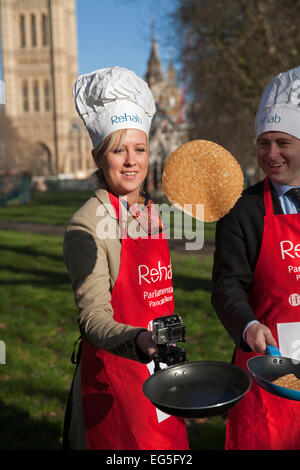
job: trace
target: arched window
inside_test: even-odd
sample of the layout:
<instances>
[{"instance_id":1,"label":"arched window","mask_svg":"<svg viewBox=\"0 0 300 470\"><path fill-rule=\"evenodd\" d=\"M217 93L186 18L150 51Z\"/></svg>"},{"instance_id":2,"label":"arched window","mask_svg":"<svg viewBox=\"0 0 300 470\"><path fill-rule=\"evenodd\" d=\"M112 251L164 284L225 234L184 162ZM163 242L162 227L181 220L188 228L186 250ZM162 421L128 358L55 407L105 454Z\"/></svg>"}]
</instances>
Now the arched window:
<instances>
[{"instance_id":1,"label":"arched window","mask_svg":"<svg viewBox=\"0 0 300 470\"><path fill-rule=\"evenodd\" d=\"M50 90L49 81L47 80L45 80L44 85L44 106L46 111L49 111L50 109Z\"/></svg>"},{"instance_id":2,"label":"arched window","mask_svg":"<svg viewBox=\"0 0 300 470\"><path fill-rule=\"evenodd\" d=\"M26 42L25 25L25 17L22 13L19 18L19 23L20 41L20 47L26 47Z\"/></svg>"},{"instance_id":3,"label":"arched window","mask_svg":"<svg viewBox=\"0 0 300 470\"><path fill-rule=\"evenodd\" d=\"M36 42L36 18L34 14L31 14L31 44L34 48L35 47L37 43Z\"/></svg>"},{"instance_id":4,"label":"arched window","mask_svg":"<svg viewBox=\"0 0 300 470\"><path fill-rule=\"evenodd\" d=\"M42 40L42 44L43 46L47 46L49 43L49 24L48 15L44 14L42 14L41 19L41 24Z\"/></svg>"},{"instance_id":5,"label":"arched window","mask_svg":"<svg viewBox=\"0 0 300 470\"><path fill-rule=\"evenodd\" d=\"M23 103L23 110L24 112L28 112L29 110L29 93L28 84L27 80L24 80L23 83L22 87Z\"/></svg>"},{"instance_id":6,"label":"arched window","mask_svg":"<svg viewBox=\"0 0 300 470\"><path fill-rule=\"evenodd\" d=\"M34 111L39 111L40 107L39 96L39 85L37 80L35 80L33 84L33 89Z\"/></svg>"}]
</instances>

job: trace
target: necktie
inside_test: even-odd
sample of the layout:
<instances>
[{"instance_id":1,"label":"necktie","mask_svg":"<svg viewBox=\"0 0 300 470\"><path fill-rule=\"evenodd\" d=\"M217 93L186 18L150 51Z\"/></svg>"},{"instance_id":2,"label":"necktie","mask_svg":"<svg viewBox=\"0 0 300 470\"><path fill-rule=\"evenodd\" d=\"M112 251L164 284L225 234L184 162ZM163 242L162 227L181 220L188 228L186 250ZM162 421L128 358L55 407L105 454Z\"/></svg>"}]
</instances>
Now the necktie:
<instances>
[{"instance_id":1,"label":"necktie","mask_svg":"<svg viewBox=\"0 0 300 470\"><path fill-rule=\"evenodd\" d=\"M293 188L289 190L285 193L285 194L289 196L292 200L296 202L297 206L297 212L300 213L300 188Z\"/></svg>"}]
</instances>

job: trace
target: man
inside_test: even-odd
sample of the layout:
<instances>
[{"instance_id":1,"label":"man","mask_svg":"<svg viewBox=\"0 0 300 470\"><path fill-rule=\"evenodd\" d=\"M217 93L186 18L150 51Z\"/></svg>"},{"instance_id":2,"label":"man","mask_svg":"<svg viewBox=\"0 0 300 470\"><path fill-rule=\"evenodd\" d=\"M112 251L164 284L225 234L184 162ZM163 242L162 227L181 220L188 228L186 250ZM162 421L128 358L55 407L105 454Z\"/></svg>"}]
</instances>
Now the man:
<instances>
[{"instance_id":1,"label":"man","mask_svg":"<svg viewBox=\"0 0 300 470\"><path fill-rule=\"evenodd\" d=\"M212 302L219 318L236 344L234 363L246 369L246 361L258 353L265 353L267 343L273 345L292 344L296 334L300 340L300 248L300 206L292 190L300 186L300 98L300 66L274 77L264 92L255 122L256 127L258 163L266 175L265 179L245 191L233 209L217 223L216 247L213 271L213 285ZM229 413L225 449L263 450L274 449L300 449L300 403L287 400L273 395L253 384L247 395Z\"/></svg>"}]
</instances>

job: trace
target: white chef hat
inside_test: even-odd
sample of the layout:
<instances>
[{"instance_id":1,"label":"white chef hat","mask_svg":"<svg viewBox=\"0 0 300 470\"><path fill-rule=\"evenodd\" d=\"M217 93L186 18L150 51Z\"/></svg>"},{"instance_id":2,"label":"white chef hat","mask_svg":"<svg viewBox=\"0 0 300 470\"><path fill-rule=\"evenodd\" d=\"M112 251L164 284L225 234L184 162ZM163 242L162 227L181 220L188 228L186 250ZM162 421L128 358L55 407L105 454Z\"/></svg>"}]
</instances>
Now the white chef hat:
<instances>
[{"instance_id":1,"label":"white chef hat","mask_svg":"<svg viewBox=\"0 0 300 470\"><path fill-rule=\"evenodd\" d=\"M128 128L140 129L148 135L152 119L156 109L154 99L151 91L147 83L132 71L118 66L110 68L105 68L97 70L91 73L79 76L73 88L73 94L76 109L80 117L82 118L91 138L94 149L104 140L104 138L116 130Z\"/></svg>"},{"instance_id":2,"label":"white chef hat","mask_svg":"<svg viewBox=\"0 0 300 470\"><path fill-rule=\"evenodd\" d=\"M265 132L274 131L284 132L300 139L300 66L291 69L286 72L280 73L269 83L263 93L260 105L256 115L255 121L256 137Z\"/></svg>"}]
</instances>

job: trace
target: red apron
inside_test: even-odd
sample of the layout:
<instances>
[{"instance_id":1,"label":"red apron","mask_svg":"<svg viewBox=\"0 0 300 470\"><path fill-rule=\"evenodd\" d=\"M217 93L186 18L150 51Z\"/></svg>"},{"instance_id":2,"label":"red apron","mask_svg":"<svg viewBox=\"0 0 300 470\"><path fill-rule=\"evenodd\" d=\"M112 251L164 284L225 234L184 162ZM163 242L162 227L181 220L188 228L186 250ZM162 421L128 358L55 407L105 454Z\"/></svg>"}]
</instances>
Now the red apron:
<instances>
[{"instance_id":1,"label":"red apron","mask_svg":"<svg viewBox=\"0 0 300 470\"><path fill-rule=\"evenodd\" d=\"M163 420L159 422L157 410L143 394L142 387L149 374L147 365L117 356L95 347L83 340L81 362L82 390L82 402L88 448L92 450L160 450L168 449L181 450L189 449L186 427L183 419L165 415ZM111 303L114 310L114 320L121 323L147 328L149 322L158 317L173 314L174 306L171 265L167 239L161 236L155 239L148 237L132 238L126 237L122 239L121 259L118 277L112 293ZM119 208L119 198L109 194L118 218Z\"/></svg>"},{"instance_id":2,"label":"red apron","mask_svg":"<svg viewBox=\"0 0 300 470\"><path fill-rule=\"evenodd\" d=\"M282 251L282 247L295 247L300 241L300 215L296 214L281 215L274 215L269 179L265 178L264 195L265 210L263 238L260 254L254 273L249 299L251 305L258 320L269 327L278 345L277 323L300 322L300 306L292 301L293 295L299 291L300 284L295 275L289 274L288 266L292 264L296 267L300 265L300 258L290 250L293 258ZM300 450L300 403L282 398L271 394L253 383L251 389L239 403L229 411L227 427L225 449L230 450ZM237 349L234 363L247 370L246 362L251 357L255 356L255 353L246 353L240 349Z\"/></svg>"}]
</instances>

